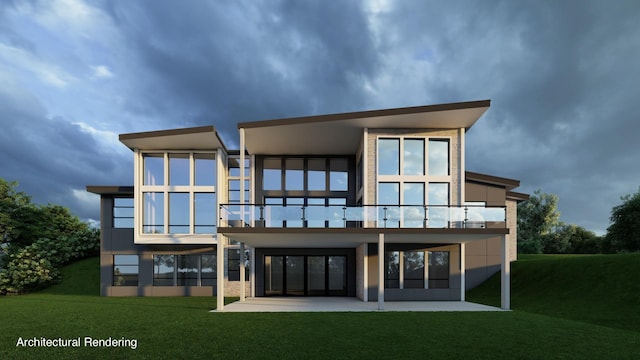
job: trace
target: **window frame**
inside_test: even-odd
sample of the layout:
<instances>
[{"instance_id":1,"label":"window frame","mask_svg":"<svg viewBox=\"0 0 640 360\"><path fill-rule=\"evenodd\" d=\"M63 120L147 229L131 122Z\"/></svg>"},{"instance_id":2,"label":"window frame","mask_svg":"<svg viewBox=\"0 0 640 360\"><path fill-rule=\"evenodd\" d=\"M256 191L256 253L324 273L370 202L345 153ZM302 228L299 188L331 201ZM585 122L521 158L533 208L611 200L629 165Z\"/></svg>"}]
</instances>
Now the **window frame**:
<instances>
[{"instance_id":1,"label":"window frame","mask_svg":"<svg viewBox=\"0 0 640 360\"><path fill-rule=\"evenodd\" d=\"M218 186L224 167L220 164L226 156L217 150L151 150L147 151L136 149L136 188L134 194L134 225L137 243L165 241L171 243L184 240L202 242L210 242L216 238L219 219L218 208L219 199ZM215 200L213 219L210 223L204 224L196 223L196 212L195 195L202 193L214 194ZM171 206L170 199L172 194L187 194L188 224L171 224ZM170 178L171 171L170 160L176 156L186 156L188 163L188 185L171 185ZM147 204L145 200L148 193L155 193L162 194L162 223L157 225L145 222ZM155 181L161 185L145 185L145 157L161 157L163 161L163 181ZM196 162L204 159L213 161L213 167L214 171L212 185L197 185ZM188 226L188 231L182 231L178 233L171 233L170 228L176 225ZM211 228L215 232L203 233L196 230L203 227ZM148 228L154 228L153 232L149 232Z\"/></svg>"},{"instance_id":2,"label":"window frame","mask_svg":"<svg viewBox=\"0 0 640 360\"><path fill-rule=\"evenodd\" d=\"M449 191L447 206L451 206L451 197L453 178L451 171L452 167L452 145L453 137L445 135L418 135L410 134L406 135L380 134L375 138L376 154L375 164L376 184L376 205L385 205L380 202L380 184L385 183L399 183L399 209L403 210L403 206L409 202L405 200L405 184L411 184L420 183L424 184L424 201L422 205L427 206L432 204L429 196L430 190L429 183L447 183ZM397 140L399 145L398 151L399 157L398 169L400 173L393 175L380 174L380 140ZM448 171L447 175L431 175L429 164L430 157L429 148L430 141L442 141L447 143L448 155ZM405 144L406 140L421 140L423 145L423 149L422 158L423 162L422 166L423 174L419 175L411 174L405 174ZM415 221L408 219L407 224L413 224L405 227L404 211L400 211L400 228L411 227L415 227ZM428 221L424 221L424 227L429 227ZM411 206L418 206L415 202ZM382 221L379 217L378 222Z\"/></svg>"}]
</instances>

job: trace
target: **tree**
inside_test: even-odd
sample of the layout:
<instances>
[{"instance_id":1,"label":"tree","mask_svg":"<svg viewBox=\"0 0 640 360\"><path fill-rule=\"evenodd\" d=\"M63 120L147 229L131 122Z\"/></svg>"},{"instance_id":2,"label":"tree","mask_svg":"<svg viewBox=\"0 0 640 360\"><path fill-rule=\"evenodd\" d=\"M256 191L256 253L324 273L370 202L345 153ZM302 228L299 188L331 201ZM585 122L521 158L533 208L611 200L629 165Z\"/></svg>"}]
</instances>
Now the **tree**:
<instances>
[{"instance_id":1,"label":"tree","mask_svg":"<svg viewBox=\"0 0 640 360\"><path fill-rule=\"evenodd\" d=\"M538 188L528 200L518 204L518 219L517 223L518 241L518 253L542 253L544 248L543 237L548 235L560 224L558 220L560 215L557 209L558 197L553 194L548 194L542 193Z\"/></svg>"},{"instance_id":2,"label":"tree","mask_svg":"<svg viewBox=\"0 0 640 360\"><path fill-rule=\"evenodd\" d=\"M618 251L640 251L640 188L637 193L621 197L623 204L613 207L610 219L612 224L608 227L606 237L608 242Z\"/></svg>"},{"instance_id":3,"label":"tree","mask_svg":"<svg viewBox=\"0 0 640 360\"><path fill-rule=\"evenodd\" d=\"M25 209L32 207L31 200L25 193L16 191L17 182L8 182L0 177L0 251L4 248L1 246L7 244L20 235L21 218L24 218Z\"/></svg>"}]
</instances>

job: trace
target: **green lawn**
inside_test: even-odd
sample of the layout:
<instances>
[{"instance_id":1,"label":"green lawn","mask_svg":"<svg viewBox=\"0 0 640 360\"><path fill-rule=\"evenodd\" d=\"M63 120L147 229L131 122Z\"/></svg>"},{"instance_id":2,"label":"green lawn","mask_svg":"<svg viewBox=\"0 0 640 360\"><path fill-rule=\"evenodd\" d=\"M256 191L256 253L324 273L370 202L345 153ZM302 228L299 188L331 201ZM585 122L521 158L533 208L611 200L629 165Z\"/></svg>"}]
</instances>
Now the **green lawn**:
<instances>
[{"instance_id":1,"label":"green lawn","mask_svg":"<svg viewBox=\"0 0 640 360\"><path fill-rule=\"evenodd\" d=\"M511 305L515 310L584 322L640 332L640 282L638 278L640 271L640 254L621 254L617 255L522 255L517 262L512 263L512 280ZM500 273L467 294L467 300L496 306L500 305Z\"/></svg>"},{"instance_id":2,"label":"green lawn","mask_svg":"<svg viewBox=\"0 0 640 360\"><path fill-rule=\"evenodd\" d=\"M540 262L544 267L549 266L546 259L530 258L514 264L514 311L485 313L262 313L209 313L216 303L215 298L103 298L98 296L98 259L87 259L64 269L65 282L40 293L24 296L0 297L0 359L137 358L159 359L172 358L238 359L243 358L323 358L465 358L469 359L562 358L637 358L640 347L640 329L612 322L609 326L598 325L588 317L563 317L536 310L561 302L536 295L532 300L524 302L519 283L527 264ZM24 348L15 346L18 337L74 338L87 336L101 339L122 337L137 339L139 348ZM491 282L469 295L493 301L496 295ZM611 311L621 313L633 310L627 303ZM625 256L603 260L627 262Z\"/></svg>"}]
</instances>

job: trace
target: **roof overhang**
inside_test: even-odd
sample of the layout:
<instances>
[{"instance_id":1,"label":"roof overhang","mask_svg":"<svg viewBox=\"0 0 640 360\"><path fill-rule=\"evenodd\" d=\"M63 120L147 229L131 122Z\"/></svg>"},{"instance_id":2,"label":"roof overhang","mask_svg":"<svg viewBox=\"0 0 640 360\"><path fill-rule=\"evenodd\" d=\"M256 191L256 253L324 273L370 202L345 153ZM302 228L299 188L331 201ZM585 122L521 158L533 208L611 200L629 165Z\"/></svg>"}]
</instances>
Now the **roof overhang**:
<instances>
[{"instance_id":1,"label":"roof overhang","mask_svg":"<svg viewBox=\"0 0 640 360\"><path fill-rule=\"evenodd\" d=\"M380 232L385 234L385 243L455 244L489 239L508 234L510 229L504 228L475 229L394 229L358 228L336 228L320 229L298 228L219 228L218 232L232 239L243 243L251 247L288 248L292 247L299 248L352 248L364 243L377 243Z\"/></svg>"},{"instance_id":2,"label":"roof overhang","mask_svg":"<svg viewBox=\"0 0 640 360\"><path fill-rule=\"evenodd\" d=\"M213 126L204 126L202 127L197 127L157 131L120 134L119 139L121 142L131 149L152 150L214 150L220 148L226 149L224 145Z\"/></svg>"},{"instance_id":3,"label":"roof overhang","mask_svg":"<svg viewBox=\"0 0 640 360\"><path fill-rule=\"evenodd\" d=\"M390 109L315 116L240 123L238 128L245 132L245 146L250 154L278 155L289 154L310 155L356 154L364 128L449 129L462 128L469 129L486 111L490 106L490 100L475 101Z\"/></svg>"},{"instance_id":4,"label":"roof overhang","mask_svg":"<svg viewBox=\"0 0 640 360\"><path fill-rule=\"evenodd\" d=\"M520 185L520 181L518 180L501 177L490 175L466 171L465 174L465 180L478 183L503 187L508 191L516 188Z\"/></svg>"},{"instance_id":5,"label":"roof overhang","mask_svg":"<svg viewBox=\"0 0 640 360\"><path fill-rule=\"evenodd\" d=\"M103 195L126 196L132 196L134 193L134 186L94 186L90 185L85 187L87 191L96 194Z\"/></svg>"}]
</instances>

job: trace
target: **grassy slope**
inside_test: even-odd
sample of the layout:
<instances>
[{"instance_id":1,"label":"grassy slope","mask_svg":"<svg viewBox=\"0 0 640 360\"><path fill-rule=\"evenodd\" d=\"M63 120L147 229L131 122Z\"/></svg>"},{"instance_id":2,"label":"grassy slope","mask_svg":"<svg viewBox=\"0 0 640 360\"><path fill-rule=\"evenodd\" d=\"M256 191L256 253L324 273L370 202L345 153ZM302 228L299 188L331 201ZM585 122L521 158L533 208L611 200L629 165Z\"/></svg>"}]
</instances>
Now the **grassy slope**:
<instances>
[{"instance_id":1,"label":"grassy slope","mask_svg":"<svg viewBox=\"0 0 640 360\"><path fill-rule=\"evenodd\" d=\"M521 358L636 358L640 340L637 331L623 330L624 326L606 326L536 314L531 310L553 304L537 295L525 304L520 295L520 278L514 279L514 311L493 313L308 313L274 314L208 313L215 304L215 298L104 298L97 296L98 259L90 259L66 267L64 283L45 291L25 296L0 297L0 359L42 358L51 359L76 358L230 358L464 358L480 359ZM14 345L18 337L71 338L89 336L96 338L136 338L140 344L137 350L125 348L18 348ZM539 261L546 267L546 259L538 260L531 258L514 265L514 272L520 272L519 267ZM472 293L479 297L484 287ZM617 310L627 311L628 305Z\"/></svg>"},{"instance_id":2,"label":"grassy slope","mask_svg":"<svg viewBox=\"0 0 640 360\"><path fill-rule=\"evenodd\" d=\"M640 282L637 277L640 272L640 254L622 254L620 255L535 255L523 256L516 262L512 264L512 308L516 310L585 322L640 332ZM497 274L488 281L468 293L467 300L493 305L500 305L500 274Z\"/></svg>"}]
</instances>

